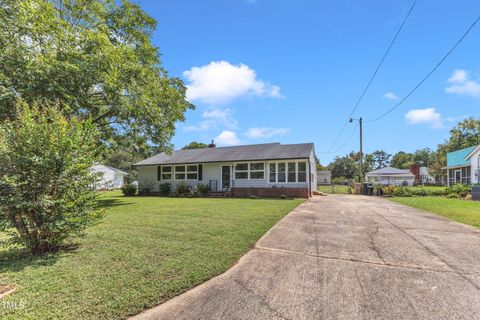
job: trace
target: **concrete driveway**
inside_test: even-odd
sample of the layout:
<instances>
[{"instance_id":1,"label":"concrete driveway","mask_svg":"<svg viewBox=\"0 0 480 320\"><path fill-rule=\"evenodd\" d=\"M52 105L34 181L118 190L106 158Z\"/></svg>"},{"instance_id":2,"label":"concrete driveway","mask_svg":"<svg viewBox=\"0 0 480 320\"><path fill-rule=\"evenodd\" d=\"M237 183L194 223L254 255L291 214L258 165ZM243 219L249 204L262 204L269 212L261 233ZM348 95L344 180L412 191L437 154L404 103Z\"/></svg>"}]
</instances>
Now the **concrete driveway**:
<instances>
[{"instance_id":1,"label":"concrete driveway","mask_svg":"<svg viewBox=\"0 0 480 320\"><path fill-rule=\"evenodd\" d=\"M235 266L223 274L157 307L138 315L137 319L366 319L480 319L480 231L442 218L434 215L378 198L344 195L331 195L326 197L317 197L304 203L288 215L268 232Z\"/></svg>"}]
</instances>

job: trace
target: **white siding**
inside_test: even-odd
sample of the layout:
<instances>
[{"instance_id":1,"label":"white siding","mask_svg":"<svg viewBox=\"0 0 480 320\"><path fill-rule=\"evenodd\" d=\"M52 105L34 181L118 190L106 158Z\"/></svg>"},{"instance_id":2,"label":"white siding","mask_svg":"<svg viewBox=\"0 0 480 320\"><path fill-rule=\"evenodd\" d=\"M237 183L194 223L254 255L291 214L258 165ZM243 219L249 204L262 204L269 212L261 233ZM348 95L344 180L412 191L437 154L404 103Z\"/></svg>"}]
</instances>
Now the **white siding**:
<instances>
[{"instance_id":1,"label":"white siding","mask_svg":"<svg viewBox=\"0 0 480 320\"><path fill-rule=\"evenodd\" d=\"M124 177L126 174L113 170L110 167L102 165L96 165L92 167L92 171L97 174L99 174L99 179L97 183L97 189L104 189L121 188L123 185Z\"/></svg>"},{"instance_id":2,"label":"white siding","mask_svg":"<svg viewBox=\"0 0 480 320\"><path fill-rule=\"evenodd\" d=\"M480 183L480 148L477 152L472 155L471 160L471 180L472 184Z\"/></svg>"},{"instance_id":3,"label":"white siding","mask_svg":"<svg viewBox=\"0 0 480 320\"><path fill-rule=\"evenodd\" d=\"M183 180L194 186L200 183L207 184L212 180L217 182L220 187L221 185L221 167L226 165L232 167L231 176L231 183L232 187L243 188L249 187L258 188L278 187L291 188L308 188L309 176L312 172L312 185L316 187L316 173L315 158L312 152L312 156L310 159L272 161L265 161L264 164L265 172L264 179L235 179L235 174L234 165L237 163L247 163L243 161L239 162L217 163L210 163L202 164L202 180ZM307 164L307 182L283 183L270 183L268 179L269 175L269 164L272 162L298 162L301 161L307 162ZM163 183L171 183L173 189L175 189L175 185L181 181L179 180L167 180L157 181L157 166L141 166L137 168L138 172L138 181L140 190L147 185L152 185L152 191L159 191L159 185ZM308 160L310 160L310 168L308 165ZM250 161L253 162L260 162L258 161Z\"/></svg>"}]
</instances>

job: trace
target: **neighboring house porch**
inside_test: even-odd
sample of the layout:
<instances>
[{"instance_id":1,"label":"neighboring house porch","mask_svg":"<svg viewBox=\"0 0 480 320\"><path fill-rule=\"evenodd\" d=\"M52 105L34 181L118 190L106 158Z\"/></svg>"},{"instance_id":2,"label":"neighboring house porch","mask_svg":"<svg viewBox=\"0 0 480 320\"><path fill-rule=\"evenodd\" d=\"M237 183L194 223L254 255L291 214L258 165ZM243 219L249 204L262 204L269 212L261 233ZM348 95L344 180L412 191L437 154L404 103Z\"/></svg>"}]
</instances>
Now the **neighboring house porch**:
<instances>
[{"instance_id":1,"label":"neighboring house porch","mask_svg":"<svg viewBox=\"0 0 480 320\"><path fill-rule=\"evenodd\" d=\"M460 184L473 184L480 183L480 146L471 146L473 147L466 148L452 152L447 153L447 165L445 168L447 175L447 185Z\"/></svg>"}]
</instances>

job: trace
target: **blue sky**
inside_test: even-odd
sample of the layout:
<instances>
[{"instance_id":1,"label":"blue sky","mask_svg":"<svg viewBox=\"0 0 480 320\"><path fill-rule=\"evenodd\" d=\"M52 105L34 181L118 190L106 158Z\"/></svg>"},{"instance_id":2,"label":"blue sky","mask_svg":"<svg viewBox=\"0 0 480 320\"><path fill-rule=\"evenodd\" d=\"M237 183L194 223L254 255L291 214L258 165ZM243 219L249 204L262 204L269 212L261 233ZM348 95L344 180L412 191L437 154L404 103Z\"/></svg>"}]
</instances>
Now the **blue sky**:
<instances>
[{"instance_id":1,"label":"blue sky","mask_svg":"<svg viewBox=\"0 0 480 320\"><path fill-rule=\"evenodd\" d=\"M358 134L340 150L351 135L356 125L349 124L330 154L326 154L411 5L413 0L384 1L380 0L350 1L345 0L325 1L283 0L145 1L139 4L159 22L153 41L161 49L163 65L174 76L181 77L189 87L188 97L198 108L188 112L184 123L178 123L173 143L177 149L194 140L208 143L212 138L220 145L274 142L290 143L313 142L321 162L326 165L336 156L358 149ZM410 151L425 147L433 148L448 137L449 128L466 116L480 117L480 24L421 88L399 108L380 121L364 124L364 152L383 149L391 153L401 150ZM440 1L436 0L419 0L403 30L355 115L368 120L380 115L410 91L451 47L480 13L480 2L475 0Z\"/></svg>"}]
</instances>

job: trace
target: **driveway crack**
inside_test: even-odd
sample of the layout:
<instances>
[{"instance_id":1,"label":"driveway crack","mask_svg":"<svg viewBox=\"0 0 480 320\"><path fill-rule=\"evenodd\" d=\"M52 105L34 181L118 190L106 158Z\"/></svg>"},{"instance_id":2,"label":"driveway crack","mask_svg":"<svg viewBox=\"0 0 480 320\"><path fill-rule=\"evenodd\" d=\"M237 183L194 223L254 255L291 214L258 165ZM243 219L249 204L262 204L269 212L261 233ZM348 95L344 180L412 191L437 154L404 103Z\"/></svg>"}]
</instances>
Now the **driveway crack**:
<instances>
[{"instance_id":1,"label":"driveway crack","mask_svg":"<svg viewBox=\"0 0 480 320\"><path fill-rule=\"evenodd\" d=\"M235 284L236 283L243 289L252 295L258 298L262 306L263 305L264 306L278 317L285 320L291 320L281 314L268 303L265 299L265 297L257 293L246 286L239 280L238 279L234 279Z\"/></svg>"},{"instance_id":2,"label":"driveway crack","mask_svg":"<svg viewBox=\"0 0 480 320\"><path fill-rule=\"evenodd\" d=\"M377 254L378 258L382 260L383 263L386 263L384 259L381 254L380 250L377 246L375 240L375 238L379 231L379 226L376 222L375 224L375 229L369 236L371 247Z\"/></svg>"}]
</instances>

